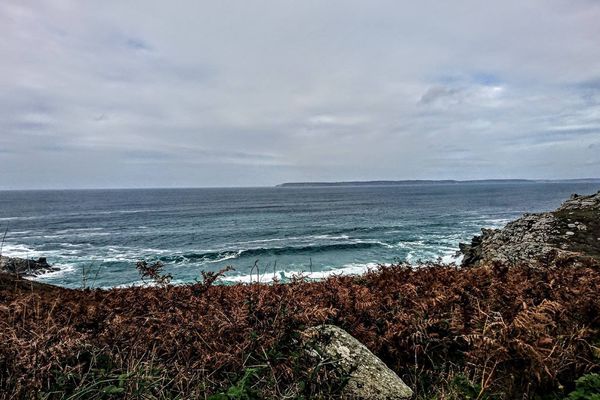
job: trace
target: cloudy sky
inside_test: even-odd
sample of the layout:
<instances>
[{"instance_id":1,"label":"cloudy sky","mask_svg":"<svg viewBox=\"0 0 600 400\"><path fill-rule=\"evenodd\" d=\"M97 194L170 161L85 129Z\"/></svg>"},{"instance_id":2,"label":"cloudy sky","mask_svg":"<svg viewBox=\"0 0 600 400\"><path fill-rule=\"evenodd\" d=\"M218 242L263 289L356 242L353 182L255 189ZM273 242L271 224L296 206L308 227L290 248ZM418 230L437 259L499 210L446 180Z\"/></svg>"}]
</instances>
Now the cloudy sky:
<instances>
[{"instance_id":1,"label":"cloudy sky","mask_svg":"<svg viewBox=\"0 0 600 400\"><path fill-rule=\"evenodd\" d=\"M600 177L600 1L451 1L256 0L182 1L49 1L3 0L0 4L0 188L163 187L271 185L286 181L404 179L552 178Z\"/></svg>"}]
</instances>

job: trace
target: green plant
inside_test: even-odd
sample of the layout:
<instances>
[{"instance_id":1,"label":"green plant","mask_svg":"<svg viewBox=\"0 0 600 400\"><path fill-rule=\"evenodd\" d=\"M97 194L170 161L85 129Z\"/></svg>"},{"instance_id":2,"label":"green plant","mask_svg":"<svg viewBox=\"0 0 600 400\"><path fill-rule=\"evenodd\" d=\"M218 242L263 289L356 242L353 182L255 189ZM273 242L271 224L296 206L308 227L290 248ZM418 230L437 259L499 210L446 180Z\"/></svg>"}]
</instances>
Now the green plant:
<instances>
[{"instance_id":1,"label":"green plant","mask_svg":"<svg viewBox=\"0 0 600 400\"><path fill-rule=\"evenodd\" d=\"M584 375L576 380L576 390L570 393L566 399L567 400L600 400L600 374L593 373Z\"/></svg>"},{"instance_id":2,"label":"green plant","mask_svg":"<svg viewBox=\"0 0 600 400\"><path fill-rule=\"evenodd\" d=\"M455 376L451 383L451 387L456 394L457 398L468 400L473 400L478 399L481 392L481 387L478 383L472 382L463 374L458 374L460 375Z\"/></svg>"},{"instance_id":3,"label":"green plant","mask_svg":"<svg viewBox=\"0 0 600 400\"><path fill-rule=\"evenodd\" d=\"M260 399L259 393L251 388L251 380L255 378L259 370L258 368L246 368L244 374L233 386L229 387L226 392L213 395L208 398L210 400L247 400Z\"/></svg>"}]
</instances>

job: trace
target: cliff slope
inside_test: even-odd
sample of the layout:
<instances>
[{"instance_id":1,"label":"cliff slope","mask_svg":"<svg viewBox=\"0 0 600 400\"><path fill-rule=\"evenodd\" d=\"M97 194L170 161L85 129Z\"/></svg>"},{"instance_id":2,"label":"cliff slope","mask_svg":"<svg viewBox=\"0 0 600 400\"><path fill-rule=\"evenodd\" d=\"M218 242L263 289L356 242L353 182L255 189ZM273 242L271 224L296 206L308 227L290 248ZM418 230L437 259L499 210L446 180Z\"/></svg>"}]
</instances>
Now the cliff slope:
<instances>
[{"instance_id":1,"label":"cliff slope","mask_svg":"<svg viewBox=\"0 0 600 400\"><path fill-rule=\"evenodd\" d=\"M500 262L506 265L529 264L535 263L551 266L567 262L575 262L592 259L600 260L600 192L587 196L573 195L555 211L532 214L526 214L521 218L509 223L503 229L482 229L482 235L473 237L471 244L460 244L460 251L464 256L462 266L474 266L490 262Z\"/></svg>"}]
</instances>

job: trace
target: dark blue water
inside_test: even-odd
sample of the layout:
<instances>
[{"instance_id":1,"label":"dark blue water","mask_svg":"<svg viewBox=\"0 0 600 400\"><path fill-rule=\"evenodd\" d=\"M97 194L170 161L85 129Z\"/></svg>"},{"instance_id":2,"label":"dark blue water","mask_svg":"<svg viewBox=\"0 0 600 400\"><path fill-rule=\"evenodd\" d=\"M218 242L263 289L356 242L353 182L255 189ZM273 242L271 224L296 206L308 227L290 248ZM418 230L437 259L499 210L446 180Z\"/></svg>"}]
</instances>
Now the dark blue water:
<instances>
[{"instance_id":1,"label":"dark blue water","mask_svg":"<svg viewBox=\"0 0 600 400\"><path fill-rule=\"evenodd\" d=\"M81 287L83 267L89 269L88 282L100 287L123 285L140 282L134 263L140 259L164 261L176 282L194 281L202 270L217 270L230 264L237 269L227 275L230 281L248 281L251 267L258 261L263 281L290 276L295 272L312 270L312 277L321 277L334 272L359 272L371 265L401 261L434 260L451 261L460 241L467 241L483 227L499 227L524 213L554 209L572 193L592 193L600 189L600 184L549 183L487 184L477 183L371 187L277 188L57 191L0 191L0 228L9 227L2 254L25 257L47 256L50 262L63 268L62 272L45 275L42 280L70 287Z\"/></svg>"}]
</instances>

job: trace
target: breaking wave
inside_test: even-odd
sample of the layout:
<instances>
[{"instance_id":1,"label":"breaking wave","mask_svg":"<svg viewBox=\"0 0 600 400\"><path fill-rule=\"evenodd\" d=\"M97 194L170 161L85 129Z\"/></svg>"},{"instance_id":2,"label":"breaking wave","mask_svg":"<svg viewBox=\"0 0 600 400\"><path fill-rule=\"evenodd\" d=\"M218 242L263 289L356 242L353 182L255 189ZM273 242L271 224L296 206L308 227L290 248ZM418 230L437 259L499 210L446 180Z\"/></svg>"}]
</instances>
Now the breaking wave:
<instances>
[{"instance_id":1,"label":"breaking wave","mask_svg":"<svg viewBox=\"0 0 600 400\"><path fill-rule=\"evenodd\" d=\"M294 246L272 247L265 247L237 250L211 251L199 253L189 253L180 255L164 256L159 258L160 261L168 263L197 262L218 262L230 259L246 257L253 258L258 258L268 256L277 256L301 254L316 254L331 251L337 251L365 249L380 247L389 247L390 245L386 243L378 241L358 241L350 243L340 243L316 245Z\"/></svg>"}]
</instances>

